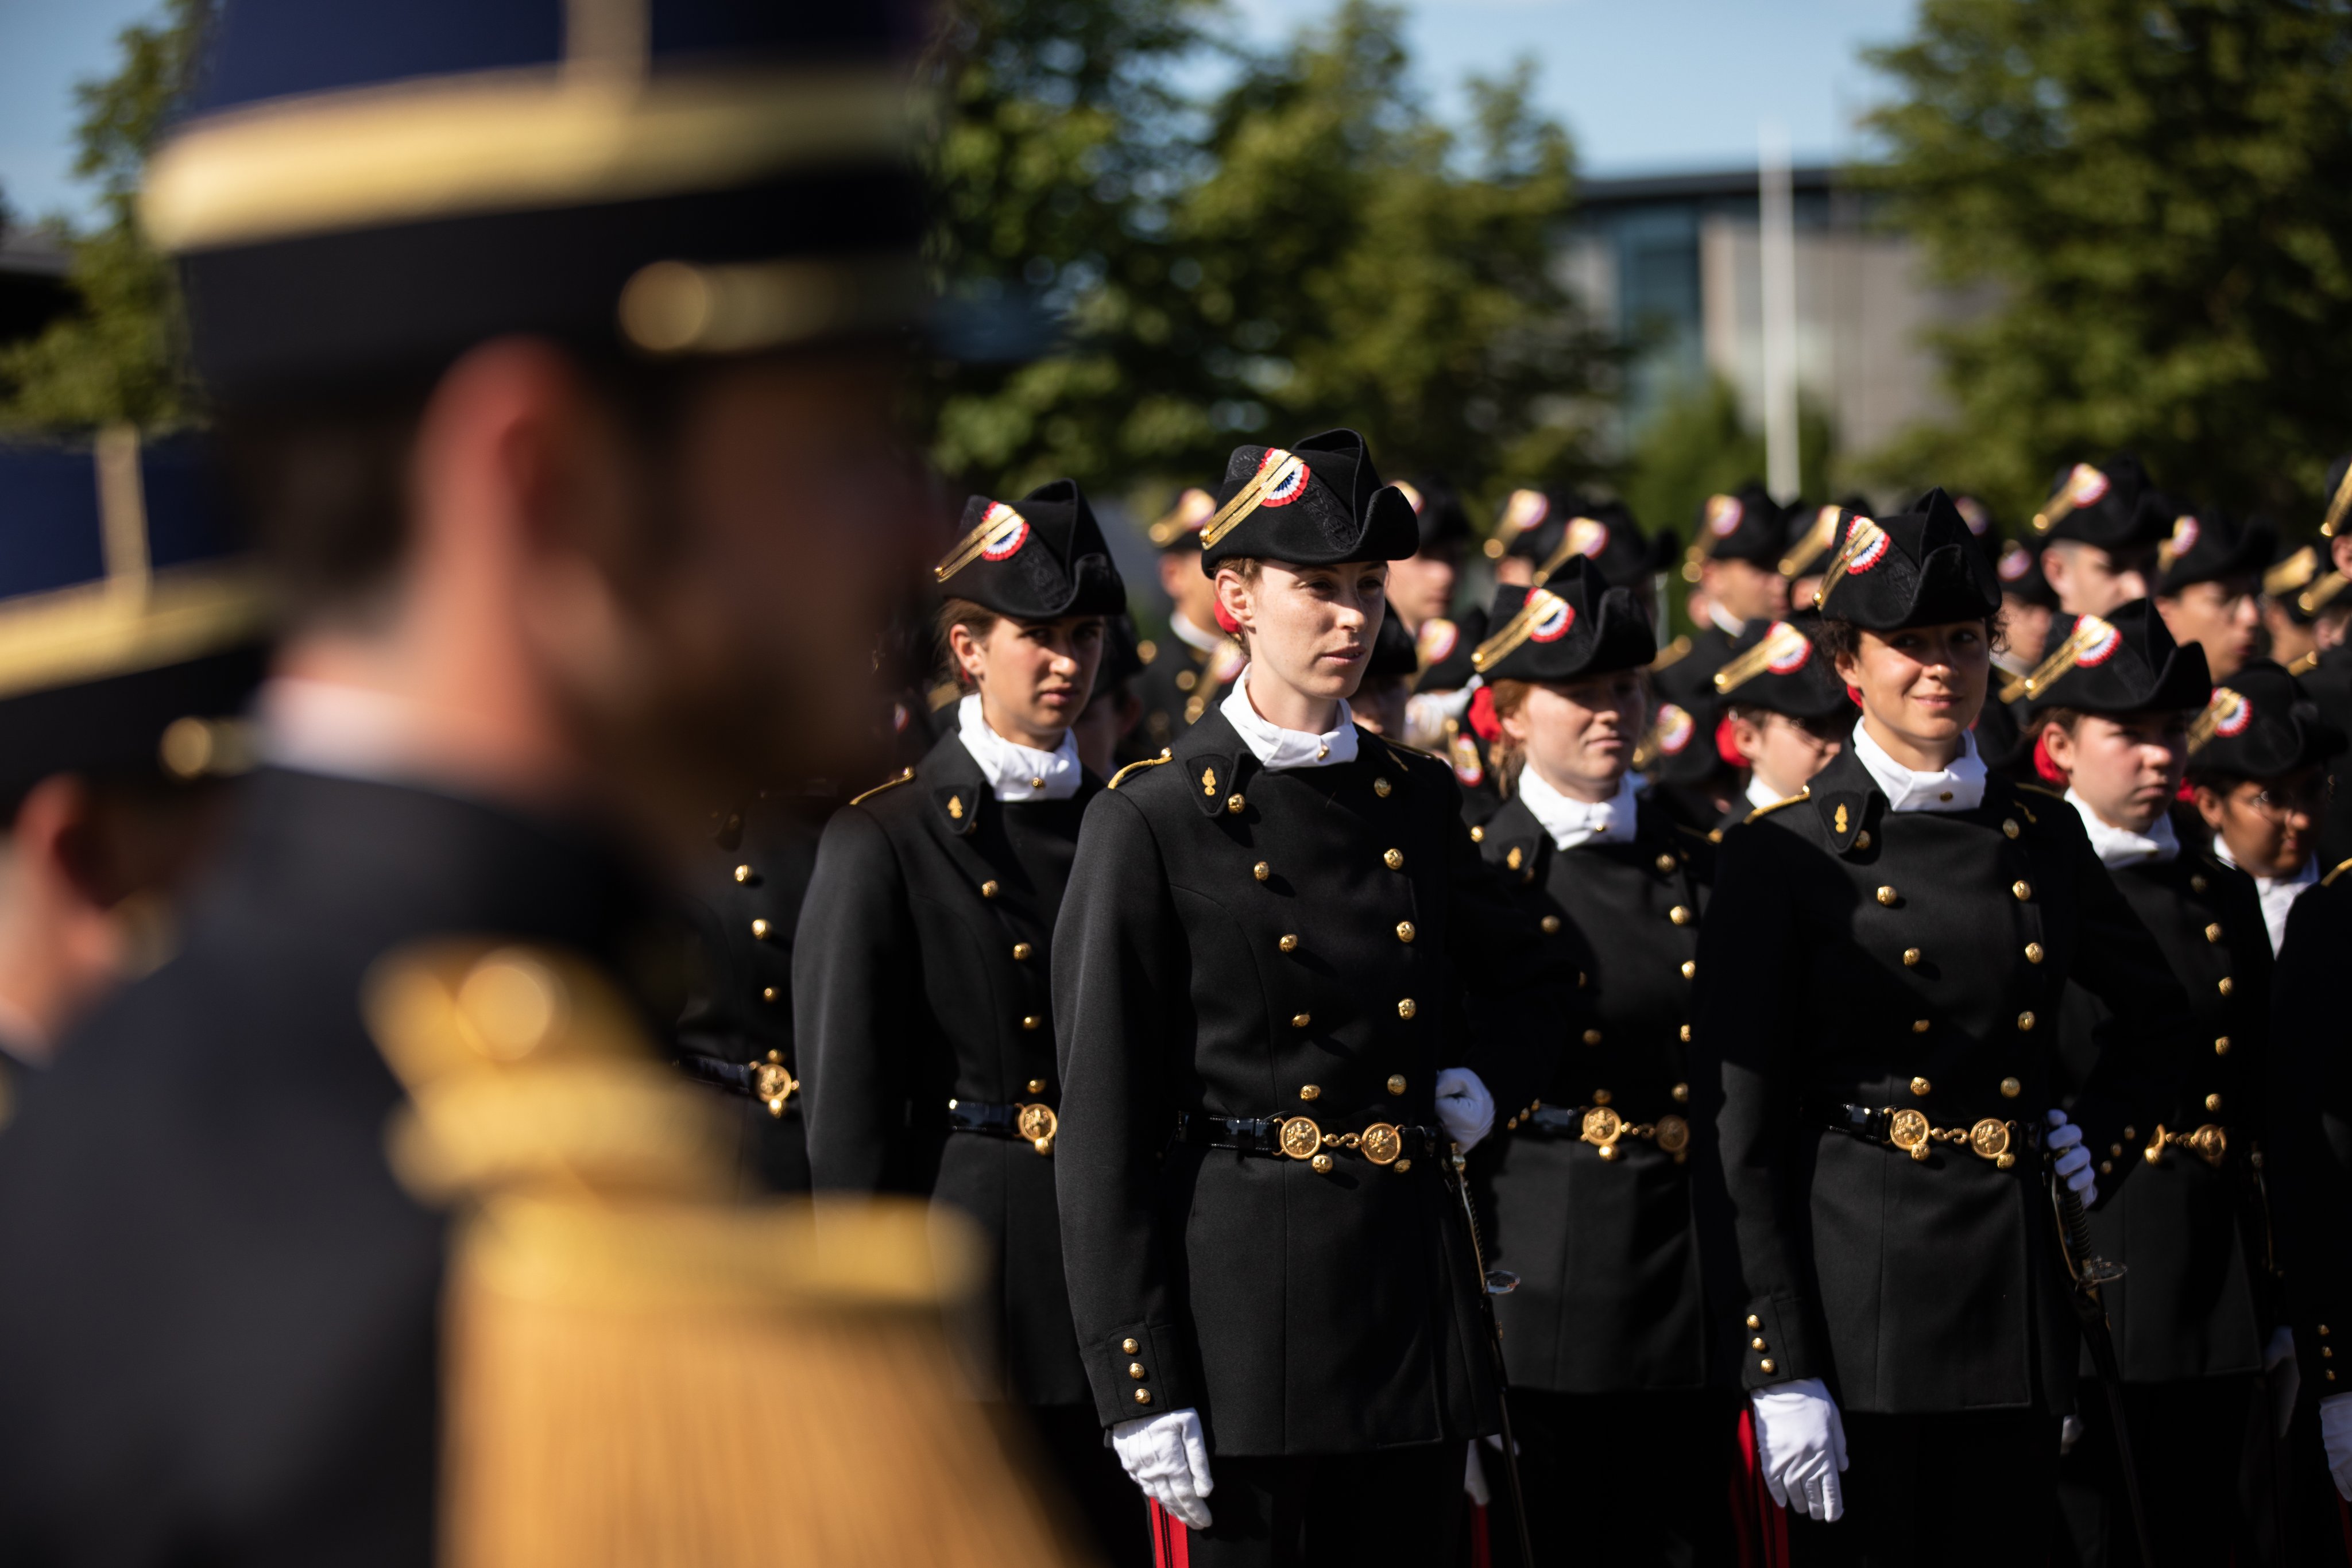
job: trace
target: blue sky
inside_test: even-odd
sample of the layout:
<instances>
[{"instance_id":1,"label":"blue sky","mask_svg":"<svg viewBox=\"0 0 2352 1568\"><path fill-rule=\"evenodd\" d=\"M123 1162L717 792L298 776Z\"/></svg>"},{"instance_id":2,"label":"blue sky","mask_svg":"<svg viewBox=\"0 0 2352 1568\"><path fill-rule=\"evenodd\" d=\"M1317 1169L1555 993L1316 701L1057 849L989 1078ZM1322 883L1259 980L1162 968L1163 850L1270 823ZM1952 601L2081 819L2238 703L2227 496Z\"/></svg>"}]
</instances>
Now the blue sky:
<instances>
[{"instance_id":1,"label":"blue sky","mask_svg":"<svg viewBox=\"0 0 2352 1568\"><path fill-rule=\"evenodd\" d=\"M1907 27L1913 0L1412 0L1408 28L1424 85L1447 107L1465 74L1499 71L1521 53L1538 57L1541 102L1573 131L1586 172L1602 174L1733 166L1754 161L1759 120L1774 117L1787 128L1799 160L1832 159L1858 150L1851 121L1873 99L1877 86L1856 55L1862 45L1897 38ZM73 82L110 69L116 33L157 10L152 0L0 0L0 193L20 216L86 208L89 193L70 181ZM1230 0L1234 24L1250 41L1269 44L1328 13L1330 0Z\"/></svg>"}]
</instances>

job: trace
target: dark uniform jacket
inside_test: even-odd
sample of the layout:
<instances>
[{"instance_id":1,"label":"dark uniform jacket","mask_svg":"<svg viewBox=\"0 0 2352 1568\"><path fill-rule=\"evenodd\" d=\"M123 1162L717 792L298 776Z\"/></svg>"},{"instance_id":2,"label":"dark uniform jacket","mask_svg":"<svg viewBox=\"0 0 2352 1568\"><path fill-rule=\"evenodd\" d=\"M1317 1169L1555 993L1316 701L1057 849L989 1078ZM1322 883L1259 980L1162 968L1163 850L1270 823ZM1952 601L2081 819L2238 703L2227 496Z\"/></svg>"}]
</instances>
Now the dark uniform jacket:
<instances>
[{"instance_id":1,"label":"dark uniform jacket","mask_svg":"<svg viewBox=\"0 0 2352 1568\"><path fill-rule=\"evenodd\" d=\"M958 734L947 734L906 779L845 806L825 828L795 952L793 1008L803 1049L812 1166L817 1188L923 1192L970 1213L995 1246L1000 1341L992 1361L989 1393L1033 1405L1085 1404L1089 1396L1071 1324L1055 1195L1054 1162L1024 1139L949 1131L950 1101L997 1106L1058 1101L1048 954L1085 805L1101 786L1089 777L1071 800L1001 803Z\"/></svg>"},{"instance_id":2,"label":"dark uniform jacket","mask_svg":"<svg viewBox=\"0 0 2352 1568\"><path fill-rule=\"evenodd\" d=\"M2352 1050L2347 1046L2347 954L2352 954L2352 875L2340 864L2322 886L2299 896L2292 907L2276 971L2268 1102L2271 1142L2265 1170L2274 1207L2286 1294L2305 1387L2321 1398L2352 1392L2352 1249L2346 1241L2352 1234Z\"/></svg>"},{"instance_id":3,"label":"dark uniform jacket","mask_svg":"<svg viewBox=\"0 0 2352 1568\"><path fill-rule=\"evenodd\" d=\"M1243 664L1238 643L1227 637L1212 651L1197 649L1173 633L1154 644L1143 673L1135 679L1132 688L1143 706L1143 715L1125 744L1125 754L1139 759L1156 757L1220 704Z\"/></svg>"},{"instance_id":4,"label":"dark uniform jacket","mask_svg":"<svg viewBox=\"0 0 2352 1568\"><path fill-rule=\"evenodd\" d=\"M1357 1134L1374 1123L1433 1128L1437 1072L1467 1058L1503 1105L1530 1098L1548 1074L1561 1009L1573 1004L1535 923L1500 904L1460 818L1459 791L1445 764L1360 733L1354 762L1266 773L1220 712L1179 739L1173 762L1134 768L1090 806L1057 936L1055 1008L1064 1083L1062 1140L1055 1160L1078 1340L1103 1423L1196 1406L1215 1452L1246 1455L1333 1454L1461 1438L1495 1429L1495 1392L1465 1231L1440 1149L1416 1148L1385 1167L1342 1147L1321 1175L1307 1162L1179 1140L1180 1112L1234 1118L1310 1116L1326 1134Z\"/></svg>"},{"instance_id":5,"label":"dark uniform jacket","mask_svg":"<svg viewBox=\"0 0 2352 1568\"><path fill-rule=\"evenodd\" d=\"M2184 852L2168 862L2147 861L2112 870L2113 879L2187 991L2192 1031L2178 1085L2157 1107L2160 1123L2129 1124L2108 1145L2096 1148L2103 1190L2129 1166L2134 1175L2090 1217L2097 1254L2126 1268L2125 1276L2101 1291L2126 1380L2153 1382L2257 1372L2269 1319L2266 1231L2253 1161L2263 1141L2262 1095L2269 1024L2272 960L2257 894L2251 878L2204 855ZM2075 1090L2095 1071L2110 1009L2084 988L2071 984L2062 1009L2060 1103L2071 1106ZM2220 1140L2183 1145L2209 1127L2220 1130ZM2160 1127L2168 1138L2158 1158L2147 1158Z\"/></svg>"},{"instance_id":6,"label":"dark uniform jacket","mask_svg":"<svg viewBox=\"0 0 2352 1568\"><path fill-rule=\"evenodd\" d=\"M2076 1094L2074 1115L2094 1149L2120 1141L2125 1125L2152 1126L2186 1046L2186 999L2155 944L2097 861L2073 808L2050 792L1989 779L1981 804L1969 811L1895 813L1851 751L1834 758L1799 797L1726 834L1717 862L1715 902L1701 933L1693 1095L1717 1121L1725 1189L1734 1208L1747 1299L1746 1386L1822 1377L1846 1409L1923 1414L1979 1408L2071 1409L2077 1333L2060 1289L2053 1214L2037 1151L2045 1109L2057 1103L2057 1011L2070 977L2111 1009ZM1828 1126L1845 1105L1923 1114L1937 1134L1925 1160ZM1968 1134L1980 1121L2008 1132L2011 1167L1975 1154Z\"/></svg>"},{"instance_id":7,"label":"dark uniform jacket","mask_svg":"<svg viewBox=\"0 0 2352 1568\"><path fill-rule=\"evenodd\" d=\"M1712 872L1712 845L1645 801L1631 842L1582 844L1563 852L1516 795L1486 826L1481 852L1552 941L1566 950L1580 978L1579 1017L1556 1020L1562 1045L1539 1104L1506 1107L1490 1148L1478 1151L1491 1263L1518 1275L1518 1289L1496 1300L1511 1384L1573 1394L1698 1386L1706 1381L1709 1356L1688 1158L1689 1091L1685 1066L1697 940ZM1604 1106L1626 1125L1606 1145L1580 1136L1584 1115ZM1597 1139L1612 1132L1604 1117L1592 1129Z\"/></svg>"},{"instance_id":8,"label":"dark uniform jacket","mask_svg":"<svg viewBox=\"0 0 2352 1568\"><path fill-rule=\"evenodd\" d=\"M432 1559L443 1221L403 1191L385 1161L385 1126L403 1092L365 1031L359 1011L362 978L380 954L433 934L508 935L608 960L675 949L643 936L641 892L591 841L499 810L416 789L268 769L250 778L225 859L185 909L187 946L169 965L107 1002L37 1082L0 1144L0 1249L17 1284L0 1301L0 1562L423 1564Z\"/></svg>"},{"instance_id":9,"label":"dark uniform jacket","mask_svg":"<svg viewBox=\"0 0 2352 1568\"><path fill-rule=\"evenodd\" d=\"M799 1193L811 1186L803 1106L798 1093L787 1094L781 1117L753 1092L750 1071L772 1051L795 1078L802 1069L793 1023L792 978L795 934L824 823L840 803L828 784L762 791L739 808L715 814L708 852L684 904L696 951L688 1008L676 1033L677 1050L689 1073L727 1095L740 1125L745 1188Z\"/></svg>"}]
</instances>

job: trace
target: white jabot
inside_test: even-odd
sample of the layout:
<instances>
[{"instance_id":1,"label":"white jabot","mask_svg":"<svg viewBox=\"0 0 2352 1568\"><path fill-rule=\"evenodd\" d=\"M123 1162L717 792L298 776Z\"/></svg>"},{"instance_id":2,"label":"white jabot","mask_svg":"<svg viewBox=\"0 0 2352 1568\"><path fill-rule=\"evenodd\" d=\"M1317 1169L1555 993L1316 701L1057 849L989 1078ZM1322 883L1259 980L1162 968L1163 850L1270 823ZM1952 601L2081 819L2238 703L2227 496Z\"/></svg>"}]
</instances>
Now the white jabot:
<instances>
[{"instance_id":1,"label":"white jabot","mask_svg":"<svg viewBox=\"0 0 2352 1568\"><path fill-rule=\"evenodd\" d=\"M1867 734L1864 722L1858 720L1853 732L1853 752L1887 799L1892 812L1970 810L1981 803L1987 775L1972 733L1964 734L1964 750L1947 768L1935 772L1914 772L1897 762Z\"/></svg>"},{"instance_id":2,"label":"white jabot","mask_svg":"<svg viewBox=\"0 0 2352 1568\"><path fill-rule=\"evenodd\" d=\"M2111 869L2132 865L2149 859L2168 862L2178 856L2181 845L2168 815L2160 813L2146 835L2106 823L2071 787L2063 798L2077 810L2095 851L2104 864Z\"/></svg>"},{"instance_id":3,"label":"white jabot","mask_svg":"<svg viewBox=\"0 0 2352 1568\"><path fill-rule=\"evenodd\" d=\"M1748 625L1747 621L1730 615L1720 605L1710 602L1708 606L1709 618L1715 625L1730 636L1736 638L1744 632Z\"/></svg>"},{"instance_id":4,"label":"white jabot","mask_svg":"<svg viewBox=\"0 0 2352 1568\"><path fill-rule=\"evenodd\" d=\"M1759 810L1770 807L1788 798L1788 794L1778 791L1752 774L1745 791L1745 797L1751 808Z\"/></svg>"},{"instance_id":5,"label":"white jabot","mask_svg":"<svg viewBox=\"0 0 2352 1568\"><path fill-rule=\"evenodd\" d=\"M2288 917L2295 899L2319 883L2319 873L2315 857L2308 859L2294 875L2279 878L2253 876L2271 946L2275 956L2283 944ZM2217 835L2212 841L2213 855L2226 865L2238 866L2223 840Z\"/></svg>"},{"instance_id":6,"label":"white jabot","mask_svg":"<svg viewBox=\"0 0 2352 1568\"><path fill-rule=\"evenodd\" d=\"M281 676L266 681L256 703L260 722L259 756L269 765L310 773L375 782L415 781L422 771L416 758L429 751L430 716L415 702L383 691L336 682Z\"/></svg>"},{"instance_id":7,"label":"white jabot","mask_svg":"<svg viewBox=\"0 0 2352 1568\"><path fill-rule=\"evenodd\" d=\"M1073 736L1066 731L1057 750L1047 752L1010 741L995 732L982 716L980 695L975 692L961 698L959 706L959 737L990 783L996 800L1003 801L1067 800L1076 793L1083 773Z\"/></svg>"},{"instance_id":8,"label":"white jabot","mask_svg":"<svg viewBox=\"0 0 2352 1568\"><path fill-rule=\"evenodd\" d=\"M1170 618L1171 630L1179 639L1193 648L1205 653L1213 653L1225 639L1222 632L1202 630L1192 624L1181 611L1171 611Z\"/></svg>"},{"instance_id":9,"label":"white jabot","mask_svg":"<svg viewBox=\"0 0 2352 1568\"><path fill-rule=\"evenodd\" d=\"M1560 850L1568 850L1589 841L1613 843L1631 841L1635 835L1638 803L1635 782L1631 773L1622 779L1616 793L1608 800L1594 802L1577 801L1558 791L1528 767L1519 773L1517 788L1521 801Z\"/></svg>"},{"instance_id":10,"label":"white jabot","mask_svg":"<svg viewBox=\"0 0 2352 1568\"><path fill-rule=\"evenodd\" d=\"M1321 735L1286 729L1261 716L1248 697L1251 666L1245 664L1219 708L1263 767L1269 771L1352 763L1357 755L1357 731L1348 702L1339 702L1335 729Z\"/></svg>"}]
</instances>

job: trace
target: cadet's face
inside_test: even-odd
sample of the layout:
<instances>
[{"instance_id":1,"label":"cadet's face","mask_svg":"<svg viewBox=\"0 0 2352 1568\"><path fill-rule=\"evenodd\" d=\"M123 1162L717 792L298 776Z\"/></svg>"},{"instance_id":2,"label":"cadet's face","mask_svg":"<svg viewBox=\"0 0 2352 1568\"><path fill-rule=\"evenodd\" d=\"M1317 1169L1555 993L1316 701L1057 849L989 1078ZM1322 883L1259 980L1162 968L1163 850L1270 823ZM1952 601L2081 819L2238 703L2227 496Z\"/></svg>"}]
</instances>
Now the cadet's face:
<instances>
[{"instance_id":1,"label":"cadet's face","mask_svg":"<svg viewBox=\"0 0 2352 1568\"><path fill-rule=\"evenodd\" d=\"M1255 583L1244 583L1237 573L1224 570L1216 578L1221 604L1248 635L1251 662L1300 695L1317 702L1345 699L1359 686L1385 608L1386 562L1352 562L1333 566L1299 566L1267 560ZM1253 696L1264 713L1267 698L1253 684Z\"/></svg>"},{"instance_id":2,"label":"cadet's face","mask_svg":"<svg viewBox=\"0 0 2352 1568\"><path fill-rule=\"evenodd\" d=\"M1103 649L1103 620L1097 615L1042 622L995 621L982 638L974 638L967 626L952 627L950 638L957 663L982 695L983 716L992 729L1006 738L1044 750L1055 749L1088 699Z\"/></svg>"},{"instance_id":3,"label":"cadet's face","mask_svg":"<svg viewBox=\"0 0 2352 1568\"><path fill-rule=\"evenodd\" d=\"M1794 793L1842 750L1843 735L1835 719L1809 725L1778 713L1766 713L1756 719L1738 717L1733 723L1734 746L1746 758L1756 779L1782 796Z\"/></svg>"},{"instance_id":4,"label":"cadet's face","mask_svg":"<svg viewBox=\"0 0 2352 1568\"><path fill-rule=\"evenodd\" d=\"M2029 667L2039 663L2047 640L2047 635L2055 612L2047 607L2030 603L2012 595L2003 595L2003 626L2011 654Z\"/></svg>"},{"instance_id":5,"label":"cadet's face","mask_svg":"<svg viewBox=\"0 0 2352 1568\"><path fill-rule=\"evenodd\" d=\"M1703 575L1708 597L1729 616L1743 621L1775 618L1785 614L1789 602L1789 582L1776 570L1739 559L1709 559L1703 564Z\"/></svg>"},{"instance_id":6,"label":"cadet's face","mask_svg":"<svg viewBox=\"0 0 2352 1568\"><path fill-rule=\"evenodd\" d=\"M2233 674L2256 653L2261 627L2257 581L2248 578L2189 584L2175 597L2160 597L2155 601L2168 628L2178 643L2196 643L2204 648L2211 675L2217 681Z\"/></svg>"},{"instance_id":7,"label":"cadet's face","mask_svg":"<svg viewBox=\"0 0 2352 1568\"><path fill-rule=\"evenodd\" d=\"M2295 874L2314 852L2317 819L2326 801L2327 779L2316 768L2305 768L2269 781L2241 780L2223 792L2201 785L2197 791L2197 807L2207 826L2220 836L2241 868L2256 876L2281 877Z\"/></svg>"},{"instance_id":8,"label":"cadet's face","mask_svg":"<svg viewBox=\"0 0 2352 1568\"><path fill-rule=\"evenodd\" d=\"M1387 596L1391 608L1409 628L1417 628L1423 620L1445 615L1451 604L1458 575L1458 553L1451 541L1429 545L1412 557L1391 565L1387 585Z\"/></svg>"},{"instance_id":9,"label":"cadet's face","mask_svg":"<svg viewBox=\"0 0 2352 1568\"><path fill-rule=\"evenodd\" d=\"M2073 539L2054 540L2043 554L2042 570L2064 613L2105 615L2120 604L2147 596L2151 554L2147 549L2109 550Z\"/></svg>"},{"instance_id":10,"label":"cadet's face","mask_svg":"<svg viewBox=\"0 0 2352 1568\"><path fill-rule=\"evenodd\" d=\"M2067 773L2070 786L2105 822L2137 832L2147 832L2178 792L2188 750L2187 716L2177 713L2145 713L2116 718L2092 715L2079 718L2072 734L2056 725L2048 727L2044 746L2053 762Z\"/></svg>"},{"instance_id":11,"label":"cadet's face","mask_svg":"<svg viewBox=\"0 0 2352 1568\"><path fill-rule=\"evenodd\" d=\"M1575 681L1532 685L1522 706L1501 719L1506 735L1525 752L1527 765L1553 787L1575 799L1599 801L1613 794L1630 765L1632 751L1646 724L1646 702L1640 672L1627 671Z\"/></svg>"},{"instance_id":12,"label":"cadet's face","mask_svg":"<svg viewBox=\"0 0 2352 1568\"><path fill-rule=\"evenodd\" d=\"M1958 754L1963 736L1982 707L1991 656L1984 622L1969 621L1885 632L1861 631L1857 653L1837 659L1839 678L1861 692L1864 714L1882 733L1877 738L1906 766L1927 770L1887 742L1896 738L1940 767Z\"/></svg>"}]
</instances>

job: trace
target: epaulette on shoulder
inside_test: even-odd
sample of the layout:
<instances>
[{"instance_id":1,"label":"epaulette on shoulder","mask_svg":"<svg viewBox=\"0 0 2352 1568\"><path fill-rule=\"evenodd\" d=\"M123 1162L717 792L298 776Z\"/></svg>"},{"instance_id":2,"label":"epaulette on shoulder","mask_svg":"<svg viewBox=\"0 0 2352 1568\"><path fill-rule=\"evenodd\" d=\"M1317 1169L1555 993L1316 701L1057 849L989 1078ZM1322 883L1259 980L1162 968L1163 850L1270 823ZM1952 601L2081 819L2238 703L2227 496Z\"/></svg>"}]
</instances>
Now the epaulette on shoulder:
<instances>
[{"instance_id":1,"label":"epaulette on shoulder","mask_svg":"<svg viewBox=\"0 0 2352 1568\"><path fill-rule=\"evenodd\" d=\"M1435 753L1383 736L1379 737L1392 751L1405 758L1415 758L1451 768L1451 764L1447 758Z\"/></svg>"},{"instance_id":2,"label":"epaulette on shoulder","mask_svg":"<svg viewBox=\"0 0 2352 1568\"><path fill-rule=\"evenodd\" d=\"M2018 780L2011 780L2014 789L2039 794L2064 802L2064 796L2062 792L2044 786Z\"/></svg>"},{"instance_id":3,"label":"epaulette on shoulder","mask_svg":"<svg viewBox=\"0 0 2352 1568\"><path fill-rule=\"evenodd\" d=\"M1163 764L1172 760L1172 748L1164 748L1160 756L1133 762L1118 769L1109 780L1108 788L1116 790L1131 775L1139 771Z\"/></svg>"},{"instance_id":4,"label":"epaulette on shoulder","mask_svg":"<svg viewBox=\"0 0 2352 1568\"><path fill-rule=\"evenodd\" d=\"M1744 823L1751 823L1788 807L1810 799L1810 785L1801 788L1797 793L1784 798L1770 804L1755 809L1744 820Z\"/></svg>"},{"instance_id":5,"label":"epaulette on shoulder","mask_svg":"<svg viewBox=\"0 0 2352 1568\"><path fill-rule=\"evenodd\" d=\"M2352 859L2347 859L2325 874L2321 880L2320 885L2324 887L2331 885L2348 869L2352 869Z\"/></svg>"},{"instance_id":6,"label":"epaulette on shoulder","mask_svg":"<svg viewBox=\"0 0 2352 1568\"><path fill-rule=\"evenodd\" d=\"M902 768L898 775L852 798L848 804L853 806L860 804L871 798L911 780L915 778L915 769L910 766Z\"/></svg>"}]
</instances>

